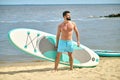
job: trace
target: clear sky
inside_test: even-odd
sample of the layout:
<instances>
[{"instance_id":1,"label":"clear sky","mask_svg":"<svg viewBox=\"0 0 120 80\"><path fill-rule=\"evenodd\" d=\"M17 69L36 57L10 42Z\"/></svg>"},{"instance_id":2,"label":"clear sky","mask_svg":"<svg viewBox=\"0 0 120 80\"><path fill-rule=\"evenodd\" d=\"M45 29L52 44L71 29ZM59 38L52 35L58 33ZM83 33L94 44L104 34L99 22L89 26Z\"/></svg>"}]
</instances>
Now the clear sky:
<instances>
[{"instance_id":1,"label":"clear sky","mask_svg":"<svg viewBox=\"0 0 120 80\"><path fill-rule=\"evenodd\" d=\"M0 5L5 5L18 4L120 4L120 0L0 0Z\"/></svg>"}]
</instances>

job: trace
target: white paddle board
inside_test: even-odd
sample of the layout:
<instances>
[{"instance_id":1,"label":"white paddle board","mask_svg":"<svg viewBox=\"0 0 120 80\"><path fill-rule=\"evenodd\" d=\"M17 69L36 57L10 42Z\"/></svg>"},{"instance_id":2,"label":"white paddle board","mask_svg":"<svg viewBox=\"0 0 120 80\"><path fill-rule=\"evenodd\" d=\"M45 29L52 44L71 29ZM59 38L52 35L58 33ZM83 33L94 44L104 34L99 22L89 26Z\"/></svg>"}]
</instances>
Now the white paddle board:
<instances>
[{"instance_id":1,"label":"white paddle board","mask_svg":"<svg viewBox=\"0 0 120 80\"><path fill-rule=\"evenodd\" d=\"M54 47L56 42L56 36L42 31L31 29L21 28L17 28L19 29L15 29L11 30L8 34L9 38L9 40L15 47L24 52L28 54L33 55L41 59L44 59L50 61L55 61L56 56L57 52ZM77 45L75 41L74 44L74 51L73 53L74 61L73 65L79 67L93 67L97 65L98 65L99 61L99 56L93 51L87 47L81 44L80 43L80 47L77 47ZM61 55L60 62L61 63L67 65L69 65L69 58L67 54L68 53L64 53Z\"/></svg>"}]
</instances>

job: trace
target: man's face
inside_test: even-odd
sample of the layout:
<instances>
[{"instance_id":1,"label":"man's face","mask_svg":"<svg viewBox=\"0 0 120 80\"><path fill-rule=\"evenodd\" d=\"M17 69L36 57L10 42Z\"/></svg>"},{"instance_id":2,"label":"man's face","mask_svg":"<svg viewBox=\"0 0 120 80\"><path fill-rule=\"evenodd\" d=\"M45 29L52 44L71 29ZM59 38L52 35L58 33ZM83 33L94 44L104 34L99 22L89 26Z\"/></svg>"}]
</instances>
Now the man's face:
<instances>
[{"instance_id":1,"label":"man's face","mask_svg":"<svg viewBox=\"0 0 120 80\"><path fill-rule=\"evenodd\" d=\"M65 17L66 20L71 20L71 18L70 13L67 13Z\"/></svg>"}]
</instances>

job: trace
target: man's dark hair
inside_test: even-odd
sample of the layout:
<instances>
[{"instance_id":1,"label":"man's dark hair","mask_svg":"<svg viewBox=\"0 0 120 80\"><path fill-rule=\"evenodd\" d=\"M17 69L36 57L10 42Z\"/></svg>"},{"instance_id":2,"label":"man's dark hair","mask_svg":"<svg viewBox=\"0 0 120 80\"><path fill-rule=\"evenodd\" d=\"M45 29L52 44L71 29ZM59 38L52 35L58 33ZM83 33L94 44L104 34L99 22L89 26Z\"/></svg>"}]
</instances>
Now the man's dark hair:
<instances>
[{"instance_id":1,"label":"man's dark hair","mask_svg":"<svg viewBox=\"0 0 120 80\"><path fill-rule=\"evenodd\" d=\"M64 11L63 13L63 17L66 16L67 13L70 13L70 11Z\"/></svg>"}]
</instances>

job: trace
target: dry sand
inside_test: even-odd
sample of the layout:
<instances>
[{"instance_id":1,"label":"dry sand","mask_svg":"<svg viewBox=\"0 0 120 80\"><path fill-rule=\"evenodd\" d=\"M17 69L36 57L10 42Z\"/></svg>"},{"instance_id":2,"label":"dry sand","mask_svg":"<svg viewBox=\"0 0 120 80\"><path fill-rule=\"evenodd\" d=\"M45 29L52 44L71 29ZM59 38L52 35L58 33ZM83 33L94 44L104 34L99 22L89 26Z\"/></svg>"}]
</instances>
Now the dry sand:
<instances>
[{"instance_id":1,"label":"dry sand","mask_svg":"<svg viewBox=\"0 0 120 80\"><path fill-rule=\"evenodd\" d=\"M73 72L68 69L70 68L61 64L59 66L59 70L58 72L54 72L52 71L54 66L54 64L55 63L46 61L42 62L38 62L24 63L17 63L6 65L4 65L0 66L0 80L120 80L120 58L118 57L114 58L110 57L104 57L100 58L100 64L93 68L74 68Z\"/></svg>"}]
</instances>

